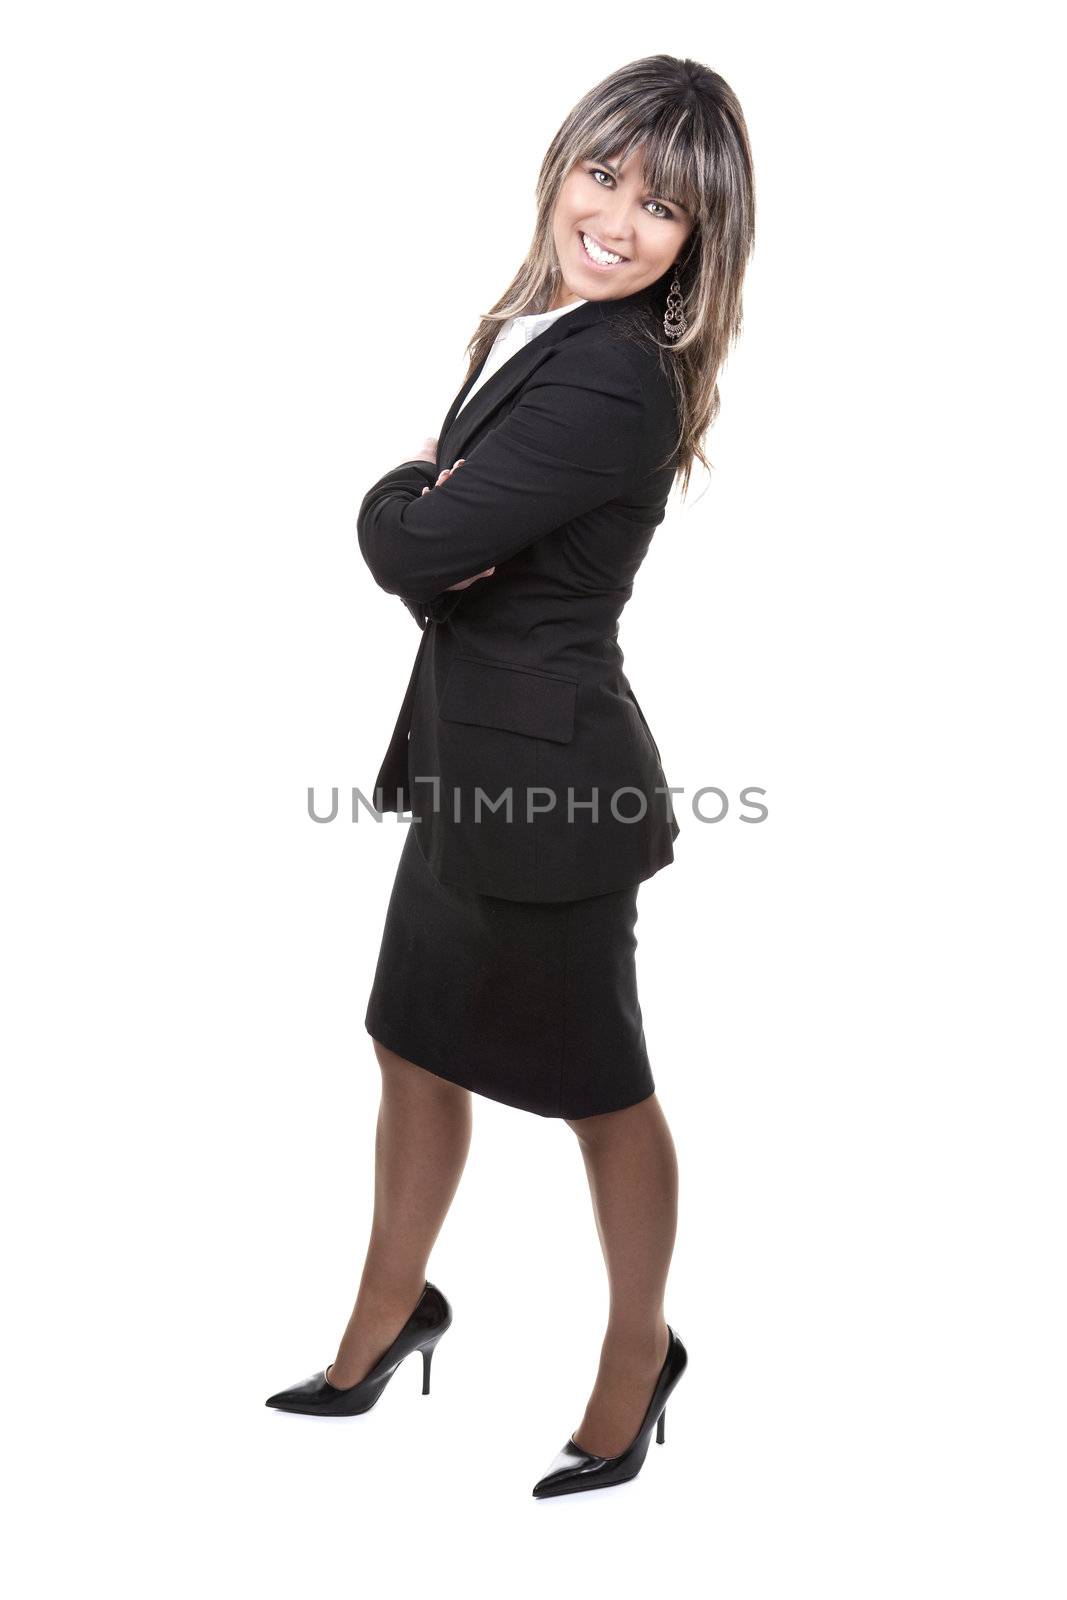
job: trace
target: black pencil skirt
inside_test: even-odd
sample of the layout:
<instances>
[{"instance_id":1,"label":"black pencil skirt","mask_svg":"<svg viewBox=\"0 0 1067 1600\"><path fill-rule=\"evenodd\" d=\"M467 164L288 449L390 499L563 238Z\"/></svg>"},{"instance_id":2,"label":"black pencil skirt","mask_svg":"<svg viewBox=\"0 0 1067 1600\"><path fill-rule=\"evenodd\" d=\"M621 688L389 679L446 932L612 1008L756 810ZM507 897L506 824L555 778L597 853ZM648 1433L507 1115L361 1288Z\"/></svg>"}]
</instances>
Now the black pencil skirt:
<instances>
[{"instance_id":1,"label":"black pencil skirt","mask_svg":"<svg viewBox=\"0 0 1067 1600\"><path fill-rule=\"evenodd\" d=\"M655 1089L644 1036L635 965L638 884L599 896L555 903L518 902L440 883L430 872L412 822L408 827L390 897L364 1025L371 1036L406 1060L485 1097L546 1117L577 1118L623 1109L651 1095Z\"/></svg>"}]
</instances>

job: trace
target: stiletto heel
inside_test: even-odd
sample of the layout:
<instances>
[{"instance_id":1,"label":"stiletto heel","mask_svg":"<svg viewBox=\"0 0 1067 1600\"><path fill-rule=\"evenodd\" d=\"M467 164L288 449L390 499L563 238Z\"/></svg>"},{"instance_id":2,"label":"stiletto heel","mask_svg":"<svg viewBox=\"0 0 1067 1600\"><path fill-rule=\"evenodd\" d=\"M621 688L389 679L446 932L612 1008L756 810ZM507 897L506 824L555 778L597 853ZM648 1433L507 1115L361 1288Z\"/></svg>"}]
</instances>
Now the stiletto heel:
<instances>
[{"instance_id":1,"label":"stiletto heel","mask_svg":"<svg viewBox=\"0 0 1067 1600\"><path fill-rule=\"evenodd\" d=\"M430 1393L430 1369L432 1357L437 1341L435 1340L430 1344L422 1347L423 1373L423 1382L422 1393L425 1395Z\"/></svg>"},{"instance_id":2,"label":"stiletto heel","mask_svg":"<svg viewBox=\"0 0 1067 1600\"><path fill-rule=\"evenodd\" d=\"M577 1444L572 1435L546 1473L533 1488L533 1496L542 1498L618 1484L634 1478L642 1468L655 1423L657 1443L664 1443L666 1401L687 1366L687 1352L673 1329L668 1325L669 1340L667 1353L639 1430L628 1448L618 1456L603 1458L590 1453Z\"/></svg>"},{"instance_id":3,"label":"stiletto heel","mask_svg":"<svg viewBox=\"0 0 1067 1600\"><path fill-rule=\"evenodd\" d=\"M419 1300L404 1326L363 1379L355 1385L341 1388L331 1383L325 1369L304 1382L270 1396L264 1404L280 1410L305 1414L334 1417L362 1414L377 1402L389 1381L406 1356L417 1350L421 1350L423 1365L423 1394L429 1394L430 1362L434 1348L452 1322L452 1309L442 1292L427 1280Z\"/></svg>"}]
</instances>

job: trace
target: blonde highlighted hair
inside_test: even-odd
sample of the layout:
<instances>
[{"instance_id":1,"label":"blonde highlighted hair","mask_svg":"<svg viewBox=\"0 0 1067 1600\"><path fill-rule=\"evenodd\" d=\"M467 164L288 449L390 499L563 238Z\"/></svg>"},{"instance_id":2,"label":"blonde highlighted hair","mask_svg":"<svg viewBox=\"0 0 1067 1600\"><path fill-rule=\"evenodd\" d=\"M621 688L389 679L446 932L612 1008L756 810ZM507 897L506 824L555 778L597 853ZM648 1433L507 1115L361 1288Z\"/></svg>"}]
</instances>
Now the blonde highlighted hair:
<instances>
[{"instance_id":1,"label":"blonde highlighted hair","mask_svg":"<svg viewBox=\"0 0 1067 1600\"><path fill-rule=\"evenodd\" d=\"M685 495L695 459L710 467L702 442L719 411L718 376L729 349L741 330L743 279L755 237L754 173L747 129L737 97L722 77L697 61L658 54L634 61L609 75L582 97L562 123L544 155L536 190L537 215L530 250L502 297L483 315L467 347L470 375L491 347L502 322L513 316L549 308L561 282L551 223L561 187L577 162L608 160L622 162L640 145L648 192L673 197L693 217L694 225L675 266L665 275L664 286L678 274L687 326L684 334L673 341L650 332L675 391L680 422L674 473Z\"/></svg>"}]
</instances>

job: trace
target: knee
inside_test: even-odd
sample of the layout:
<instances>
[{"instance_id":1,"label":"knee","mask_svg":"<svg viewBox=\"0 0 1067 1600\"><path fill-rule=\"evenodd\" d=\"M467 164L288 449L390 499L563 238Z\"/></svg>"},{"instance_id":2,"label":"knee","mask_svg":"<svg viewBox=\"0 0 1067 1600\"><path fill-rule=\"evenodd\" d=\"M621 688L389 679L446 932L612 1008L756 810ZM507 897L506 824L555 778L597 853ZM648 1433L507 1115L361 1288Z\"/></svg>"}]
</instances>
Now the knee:
<instances>
[{"instance_id":1,"label":"knee","mask_svg":"<svg viewBox=\"0 0 1067 1600\"><path fill-rule=\"evenodd\" d=\"M404 1058L377 1039L372 1037L372 1045L381 1073L383 1082L391 1085L418 1081L426 1076L420 1068Z\"/></svg>"},{"instance_id":2,"label":"knee","mask_svg":"<svg viewBox=\"0 0 1067 1600\"><path fill-rule=\"evenodd\" d=\"M401 1059L380 1041L372 1036L371 1040L374 1053L379 1065L383 1072Z\"/></svg>"},{"instance_id":3,"label":"knee","mask_svg":"<svg viewBox=\"0 0 1067 1600\"><path fill-rule=\"evenodd\" d=\"M383 1093L392 1098L417 1096L422 1103L430 1099L442 1103L470 1104L472 1092L459 1084L434 1073L400 1055L371 1036L373 1049L381 1071Z\"/></svg>"},{"instance_id":4,"label":"knee","mask_svg":"<svg viewBox=\"0 0 1067 1600\"><path fill-rule=\"evenodd\" d=\"M597 1144L610 1132L612 1119L618 1117L622 1113L602 1113L579 1118L567 1118L563 1119L575 1134L579 1141L590 1146Z\"/></svg>"},{"instance_id":5,"label":"knee","mask_svg":"<svg viewBox=\"0 0 1067 1600\"><path fill-rule=\"evenodd\" d=\"M658 1118L661 1113L654 1093L641 1101L618 1110L579 1118L563 1118L582 1143L590 1147L602 1145L611 1140L629 1136L635 1127L645 1125L650 1118Z\"/></svg>"}]
</instances>

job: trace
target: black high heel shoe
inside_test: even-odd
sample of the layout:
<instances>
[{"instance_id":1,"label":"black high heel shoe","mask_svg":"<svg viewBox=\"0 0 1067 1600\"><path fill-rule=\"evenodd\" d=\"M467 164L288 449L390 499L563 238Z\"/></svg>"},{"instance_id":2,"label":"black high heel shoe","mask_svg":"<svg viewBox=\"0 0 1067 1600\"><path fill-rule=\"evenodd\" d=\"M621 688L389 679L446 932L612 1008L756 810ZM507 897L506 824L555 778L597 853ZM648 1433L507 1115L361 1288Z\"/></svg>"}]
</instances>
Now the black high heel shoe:
<instances>
[{"instance_id":1,"label":"black high heel shoe","mask_svg":"<svg viewBox=\"0 0 1067 1600\"><path fill-rule=\"evenodd\" d=\"M405 1357L415 1350L421 1350L423 1362L423 1394L429 1394L430 1366L434 1348L452 1322L452 1309L441 1291L427 1280L420 1298L411 1315L393 1341L362 1380L354 1386L341 1388L328 1381L325 1369L304 1382L270 1396L264 1404L284 1411L331 1417L353 1416L367 1411L377 1402L390 1379Z\"/></svg>"},{"instance_id":2,"label":"black high heel shoe","mask_svg":"<svg viewBox=\"0 0 1067 1600\"><path fill-rule=\"evenodd\" d=\"M655 1424L657 1443L664 1443L666 1401L687 1365L687 1352L672 1328L668 1325L669 1341L667 1353L643 1420L636 1436L627 1449L617 1456L604 1458L584 1450L571 1437L553 1462L547 1474L536 1483L532 1492L535 1497L543 1498L619 1484L635 1477L642 1467Z\"/></svg>"}]
</instances>

